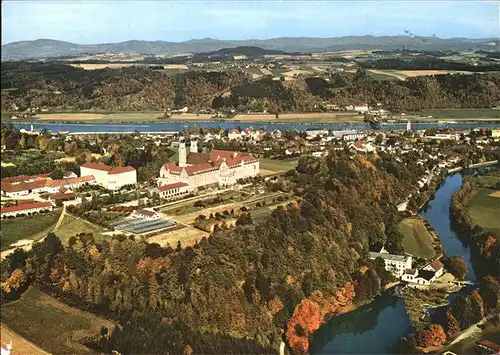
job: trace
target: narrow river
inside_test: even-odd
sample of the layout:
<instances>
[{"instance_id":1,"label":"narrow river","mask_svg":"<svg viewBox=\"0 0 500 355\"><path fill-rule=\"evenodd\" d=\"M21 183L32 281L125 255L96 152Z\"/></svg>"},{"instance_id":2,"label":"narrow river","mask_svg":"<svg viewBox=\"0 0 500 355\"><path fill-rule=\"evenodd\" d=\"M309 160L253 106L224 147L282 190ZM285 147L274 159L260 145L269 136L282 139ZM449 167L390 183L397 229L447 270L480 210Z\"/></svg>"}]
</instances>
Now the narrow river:
<instances>
[{"instance_id":1,"label":"narrow river","mask_svg":"<svg viewBox=\"0 0 500 355\"><path fill-rule=\"evenodd\" d=\"M311 354L393 354L398 340L412 331L402 298L392 295L392 291L387 291L369 304L361 307L350 313L333 318L320 328L315 335L310 347ZM452 230L450 215L450 205L452 196L462 185L462 175L459 173L448 176L436 193L433 199L426 204L420 213L438 233L446 255L462 255L468 263L468 269L467 280L476 281L476 275L472 267L471 254L468 246L464 245L460 239L458 234Z\"/></svg>"}]
</instances>

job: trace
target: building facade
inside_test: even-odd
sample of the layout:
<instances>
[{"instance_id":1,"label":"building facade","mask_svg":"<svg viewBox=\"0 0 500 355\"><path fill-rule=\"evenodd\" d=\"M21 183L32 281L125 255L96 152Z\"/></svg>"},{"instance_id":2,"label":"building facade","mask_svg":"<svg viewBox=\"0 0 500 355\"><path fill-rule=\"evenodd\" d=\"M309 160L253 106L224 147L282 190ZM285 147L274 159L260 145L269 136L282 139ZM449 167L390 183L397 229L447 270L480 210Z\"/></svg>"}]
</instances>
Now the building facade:
<instances>
[{"instance_id":1,"label":"building facade","mask_svg":"<svg viewBox=\"0 0 500 355\"><path fill-rule=\"evenodd\" d=\"M2 218L11 216L15 217L23 215L27 215L29 213L33 214L34 213L38 213L44 211L52 211L53 207L52 203L48 202L33 202L29 203L26 203L14 206L4 207L0 208L0 215Z\"/></svg>"},{"instance_id":2,"label":"building facade","mask_svg":"<svg viewBox=\"0 0 500 355\"><path fill-rule=\"evenodd\" d=\"M117 190L126 185L135 185L137 182L137 172L132 166L122 167L113 167L98 163L86 163L80 166L80 173L81 177L88 176L94 176L96 183L110 190Z\"/></svg>"},{"instance_id":3,"label":"building facade","mask_svg":"<svg viewBox=\"0 0 500 355\"><path fill-rule=\"evenodd\" d=\"M385 263L385 269L391 272L394 276L399 278L402 277L407 269L411 269L412 265L412 256L395 255L384 252L378 253L374 252L370 252L369 255L370 259L375 259L379 257L383 259Z\"/></svg>"},{"instance_id":4,"label":"building facade","mask_svg":"<svg viewBox=\"0 0 500 355\"><path fill-rule=\"evenodd\" d=\"M160 176L158 180L159 187L176 183L183 183L190 187L192 191L202 186L211 185L227 186L236 184L239 179L243 179L258 176L260 171L259 166L259 161L250 154L246 153L216 150L206 154L197 152L197 146L191 143L191 153L187 154L184 142L179 142L179 160L178 164L170 163L164 164L160 170Z\"/></svg>"}]
</instances>

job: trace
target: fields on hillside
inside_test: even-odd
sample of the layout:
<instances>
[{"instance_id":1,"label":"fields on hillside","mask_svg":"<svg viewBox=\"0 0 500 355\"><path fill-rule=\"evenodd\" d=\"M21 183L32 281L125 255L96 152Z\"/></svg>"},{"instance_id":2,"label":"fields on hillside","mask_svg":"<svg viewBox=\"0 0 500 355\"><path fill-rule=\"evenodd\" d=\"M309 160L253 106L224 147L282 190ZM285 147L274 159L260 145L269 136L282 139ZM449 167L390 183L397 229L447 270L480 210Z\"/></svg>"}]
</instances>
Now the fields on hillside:
<instances>
[{"instance_id":1,"label":"fields on hillside","mask_svg":"<svg viewBox=\"0 0 500 355\"><path fill-rule=\"evenodd\" d=\"M82 121L105 122L130 122L151 121L155 121L158 117L163 115L163 112L157 111L151 112L130 113L128 112L107 114L105 113L83 113L85 112L77 113L53 113L41 114L34 116L41 121Z\"/></svg>"},{"instance_id":2,"label":"fields on hillside","mask_svg":"<svg viewBox=\"0 0 500 355\"><path fill-rule=\"evenodd\" d=\"M432 243L433 239L429 232L427 230L422 220L415 218L409 218L400 222L399 229L404 237L403 242L404 251L417 257L428 259L432 258L435 254Z\"/></svg>"},{"instance_id":3,"label":"fields on hillside","mask_svg":"<svg viewBox=\"0 0 500 355\"><path fill-rule=\"evenodd\" d=\"M468 204L468 214L477 225L493 230L496 234L500 235L500 198L490 195L496 192L496 190L484 188L480 188L474 197Z\"/></svg>"},{"instance_id":4,"label":"fields on hillside","mask_svg":"<svg viewBox=\"0 0 500 355\"><path fill-rule=\"evenodd\" d=\"M73 354L90 353L89 349L78 342L84 338L97 334L103 326L113 329L113 323L95 315L68 306L34 287L30 287L19 300L1 306L2 322L11 329L43 349L52 353L67 354ZM12 354L21 354L15 347Z\"/></svg>"},{"instance_id":5,"label":"fields on hillside","mask_svg":"<svg viewBox=\"0 0 500 355\"><path fill-rule=\"evenodd\" d=\"M6 219L1 221L1 229L2 233L1 240L1 250L7 249L10 245L23 239L30 240L36 240L41 238L51 231L59 217L59 212L52 212L50 213L41 214L34 216L24 217L20 217L13 219Z\"/></svg>"},{"instance_id":6,"label":"fields on hillside","mask_svg":"<svg viewBox=\"0 0 500 355\"><path fill-rule=\"evenodd\" d=\"M67 213L64 218L59 227L55 233L59 238L63 244L67 244L70 237L83 232L88 233L92 233L96 240L102 239L102 234L105 230L101 227L90 222Z\"/></svg>"},{"instance_id":7,"label":"fields on hillside","mask_svg":"<svg viewBox=\"0 0 500 355\"><path fill-rule=\"evenodd\" d=\"M260 169L273 173L285 172L291 169L294 169L297 165L298 159L286 160L281 160L265 159L265 158L259 160L259 165Z\"/></svg>"},{"instance_id":8,"label":"fields on hillside","mask_svg":"<svg viewBox=\"0 0 500 355\"><path fill-rule=\"evenodd\" d=\"M310 113L285 113L279 114L278 118L271 114L238 114L232 119L233 121L252 122L274 122L278 123L283 122L312 123L340 123L363 122L363 116L353 112L340 112L334 113L312 112Z\"/></svg>"},{"instance_id":9,"label":"fields on hillside","mask_svg":"<svg viewBox=\"0 0 500 355\"><path fill-rule=\"evenodd\" d=\"M400 80L405 80L406 78L420 76L432 75L447 74L472 74L472 72L463 71L443 70L407 70L385 69L369 69L368 72L379 75L390 76Z\"/></svg>"}]
</instances>

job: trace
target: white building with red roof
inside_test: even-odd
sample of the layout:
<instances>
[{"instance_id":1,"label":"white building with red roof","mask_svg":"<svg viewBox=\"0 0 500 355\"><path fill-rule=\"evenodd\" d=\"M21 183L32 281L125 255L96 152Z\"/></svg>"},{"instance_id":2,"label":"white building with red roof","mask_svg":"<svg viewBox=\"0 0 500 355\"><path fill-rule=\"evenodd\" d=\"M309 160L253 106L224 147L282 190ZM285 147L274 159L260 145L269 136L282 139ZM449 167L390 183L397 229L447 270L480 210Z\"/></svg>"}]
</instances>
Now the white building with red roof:
<instances>
[{"instance_id":1,"label":"white building with red roof","mask_svg":"<svg viewBox=\"0 0 500 355\"><path fill-rule=\"evenodd\" d=\"M13 206L5 207L0 207L0 214L1 218L3 218L11 216L15 217L21 215L26 215L29 213L38 213L44 211L52 211L53 207L52 203L48 202L31 202L29 203L24 203Z\"/></svg>"},{"instance_id":2,"label":"white building with red roof","mask_svg":"<svg viewBox=\"0 0 500 355\"><path fill-rule=\"evenodd\" d=\"M258 176L259 174L259 162L255 157L248 153L237 152L218 150L214 150L209 153L198 153L196 144L191 144L191 152L187 155L184 141L179 143L179 160L178 164L170 163L164 164L160 170L159 187L176 183L185 183L189 188L182 186L183 191L189 190L192 191L202 186L216 184L220 186L226 186L236 184L238 180Z\"/></svg>"},{"instance_id":3,"label":"white building with red roof","mask_svg":"<svg viewBox=\"0 0 500 355\"><path fill-rule=\"evenodd\" d=\"M100 163L85 163L80 166L80 173L81 177L88 176L93 176L98 184L110 190L117 190L126 185L135 185L137 182L137 172L132 166L120 167L113 167Z\"/></svg>"}]
</instances>

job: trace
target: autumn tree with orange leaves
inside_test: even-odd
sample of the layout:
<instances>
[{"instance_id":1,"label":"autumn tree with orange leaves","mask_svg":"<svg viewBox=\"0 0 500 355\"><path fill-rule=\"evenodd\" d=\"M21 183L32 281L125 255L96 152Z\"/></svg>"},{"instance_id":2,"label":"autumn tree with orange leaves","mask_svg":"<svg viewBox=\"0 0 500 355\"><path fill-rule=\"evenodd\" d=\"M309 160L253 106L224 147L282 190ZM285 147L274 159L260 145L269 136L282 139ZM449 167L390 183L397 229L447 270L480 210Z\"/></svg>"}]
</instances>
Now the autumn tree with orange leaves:
<instances>
[{"instance_id":1,"label":"autumn tree with orange leaves","mask_svg":"<svg viewBox=\"0 0 500 355\"><path fill-rule=\"evenodd\" d=\"M443 345L446 341L446 335L441 325L436 324L432 324L430 327L424 330L419 334L418 341L418 345L423 348L434 347L439 347Z\"/></svg>"},{"instance_id":2,"label":"autumn tree with orange leaves","mask_svg":"<svg viewBox=\"0 0 500 355\"><path fill-rule=\"evenodd\" d=\"M315 302L305 298L296 308L292 316L288 322L286 335L290 346L295 354L303 354L307 352L309 347L309 343L308 338L311 333L319 328L321 322L319 305Z\"/></svg>"}]
</instances>

